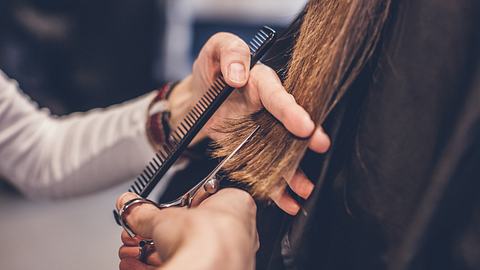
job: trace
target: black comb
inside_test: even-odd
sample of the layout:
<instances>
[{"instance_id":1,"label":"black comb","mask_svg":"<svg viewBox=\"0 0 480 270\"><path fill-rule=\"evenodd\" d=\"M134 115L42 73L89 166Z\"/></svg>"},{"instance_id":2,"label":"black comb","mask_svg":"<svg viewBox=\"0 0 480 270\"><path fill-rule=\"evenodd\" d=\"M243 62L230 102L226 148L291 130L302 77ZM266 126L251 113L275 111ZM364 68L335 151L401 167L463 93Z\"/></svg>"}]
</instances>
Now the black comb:
<instances>
[{"instance_id":1,"label":"black comb","mask_svg":"<svg viewBox=\"0 0 480 270\"><path fill-rule=\"evenodd\" d=\"M129 191L137 194L144 198L148 197L151 192L170 168L182 154L194 138L216 111L232 92L234 88L227 85L223 77L221 75L202 97L174 131L170 135L166 142L162 146L153 159L146 167L143 172L130 187ZM263 57L273 44L276 38L276 32L269 27L264 26L249 43L251 55L251 68Z\"/></svg>"}]
</instances>

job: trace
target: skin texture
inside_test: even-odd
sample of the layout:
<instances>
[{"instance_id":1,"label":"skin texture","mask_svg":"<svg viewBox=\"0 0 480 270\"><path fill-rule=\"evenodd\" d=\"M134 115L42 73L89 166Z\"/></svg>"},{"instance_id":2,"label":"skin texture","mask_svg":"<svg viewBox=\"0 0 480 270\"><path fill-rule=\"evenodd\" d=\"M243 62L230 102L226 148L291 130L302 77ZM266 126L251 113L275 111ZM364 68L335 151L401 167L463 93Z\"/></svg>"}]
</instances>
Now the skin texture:
<instances>
[{"instance_id":1,"label":"skin texture","mask_svg":"<svg viewBox=\"0 0 480 270\"><path fill-rule=\"evenodd\" d=\"M276 73L270 68L264 65L256 65L250 72L250 57L248 45L237 36L227 33L220 33L213 36L204 46L194 64L192 74L182 81L173 91L169 100L172 110L171 125L174 129L218 76L222 74L229 85L237 88L211 119L193 142L196 143L207 135L214 140L222 140L226 135L218 131L228 119L239 119L264 108L280 121L286 129L294 135L301 138L309 138L309 146L311 150L320 153L326 152L330 146L330 140L321 127L316 127L308 113L300 106L296 102L292 95L286 91ZM298 214L299 204L287 195L284 188L277 190L272 190L270 197L281 209L292 215ZM293 178L289 177L286 181L295 193L307 199L313 189L313 183L300 172L296 172Z\"/></svg>"}]
</instances>

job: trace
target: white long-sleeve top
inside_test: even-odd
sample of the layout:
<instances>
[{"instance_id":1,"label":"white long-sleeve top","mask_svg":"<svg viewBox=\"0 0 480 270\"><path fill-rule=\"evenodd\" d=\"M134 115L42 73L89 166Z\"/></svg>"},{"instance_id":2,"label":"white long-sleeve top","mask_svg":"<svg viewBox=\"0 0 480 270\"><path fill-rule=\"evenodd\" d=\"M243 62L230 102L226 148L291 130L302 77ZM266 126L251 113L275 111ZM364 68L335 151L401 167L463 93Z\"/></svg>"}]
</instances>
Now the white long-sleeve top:
<instances>
[{"instance_id":1,"label":"white long-sleeve top","mask_svg":"<svg viewBox=\"0 0 480 270\"><path fill-rule=\"evenodd\" d=\"M9 78L0 70L0 176L8 181L29 197L34 198L59 198L80 195L109 187L120 182L130 180L139 173L153 154L153 149L149 144L145 133L146 113L147 107L152 98L152 94L118 105L105 109L98 109L83 113L77 113L62 117L52 116L47 109L41 109L24 94L20 90L17 82Z\"/></svg>"}]
</instances>

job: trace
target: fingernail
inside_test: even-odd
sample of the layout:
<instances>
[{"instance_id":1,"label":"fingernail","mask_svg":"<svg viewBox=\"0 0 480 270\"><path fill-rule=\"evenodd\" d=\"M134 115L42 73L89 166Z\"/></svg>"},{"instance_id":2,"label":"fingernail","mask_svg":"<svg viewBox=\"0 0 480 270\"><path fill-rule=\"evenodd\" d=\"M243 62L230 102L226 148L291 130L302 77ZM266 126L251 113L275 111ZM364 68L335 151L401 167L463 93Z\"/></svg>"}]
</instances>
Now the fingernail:
<instances>
[{"instance_id":1,"label":"fingernail","mask_svg":"<svg viewBox=\"0 0 480 270\"><path fill-rule=\"evenodd\" d=\"M313 183L309 182L306 184L305 185L303 191L303 193L301 197L304 199L308 199L311 195L314 189L314 187L315 187Z\"/></svg>"},{"instance_id":2,"label":"fingernail","mask_svg":"<svg viewBox=\"0 0 480 270\"><path fill-rule=\"evenodd\" d=\"M234 82L239 83L243 83L245 80L245 66L239 63L232 63L229 67L229 78Z\"/></svg>"},{"instance_id":3,"label":"fingernail","mask_svg":"<svg viewBox=\"0 0 480 270\"><path fill-rule=\"evenodd\" d=\"M297 215L300 209L300 206L296 203L294 203L290 205L289 204L287 213L293 216Z\"/></svg>"}]
</instances>

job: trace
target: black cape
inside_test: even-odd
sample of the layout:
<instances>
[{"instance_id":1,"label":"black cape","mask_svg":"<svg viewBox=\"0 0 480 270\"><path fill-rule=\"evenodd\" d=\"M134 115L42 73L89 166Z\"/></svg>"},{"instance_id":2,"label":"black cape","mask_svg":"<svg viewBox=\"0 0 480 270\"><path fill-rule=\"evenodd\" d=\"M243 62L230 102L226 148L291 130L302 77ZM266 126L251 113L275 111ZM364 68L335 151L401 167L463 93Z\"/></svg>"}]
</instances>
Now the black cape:
<instances>
[{"instance_id":1,"label":"black cape","mask_svg":"<svg viewBox=\"0 0 480 270\"><path fill-rule=\"evenodd\" d=\"M480 269L480 29L480 2L473 0L415 0L409 1L395 1L393 15L375 55L343 99L328 118L324 126L334 142L327 156L307 153L302 163L303 170L317 185L310 199L303 203L303 208L297 217L289 217L273 205L259 205L258 224L261 246L257 256L257 269L279 270L288 269ZM291 32L281 39L263 62L284 75L295 36L301 21L301 16L290 28ZM179 178L198 180L198 175L206 174L208 166L198 166L203 172L190 168L179 174ZM174 198L178 193L168 191L162 201Z\"/></svg>"},{"instance_id":2,"label":"black cape","mask_svg":"<svg viewBox=\"0 0 480 270\"><path fill-rule=\"evenodd\" d=\"M328 118L326 127L333 140L333 149L323 158L309 152L301 165L311 179L316 179L316 189L300 214L291 219L273 207L262 207L259 211L259 228L262 247L258 256L258 269L480 269L480 28L480 2L472 0L426 0L395 3L393 14L377 52L342 102ZM281 71L289 55L283 54L283 58L274 57L266 63ZM275 53L288 51L288 43L284 39Z\"/></svg>"}]
</instances>

